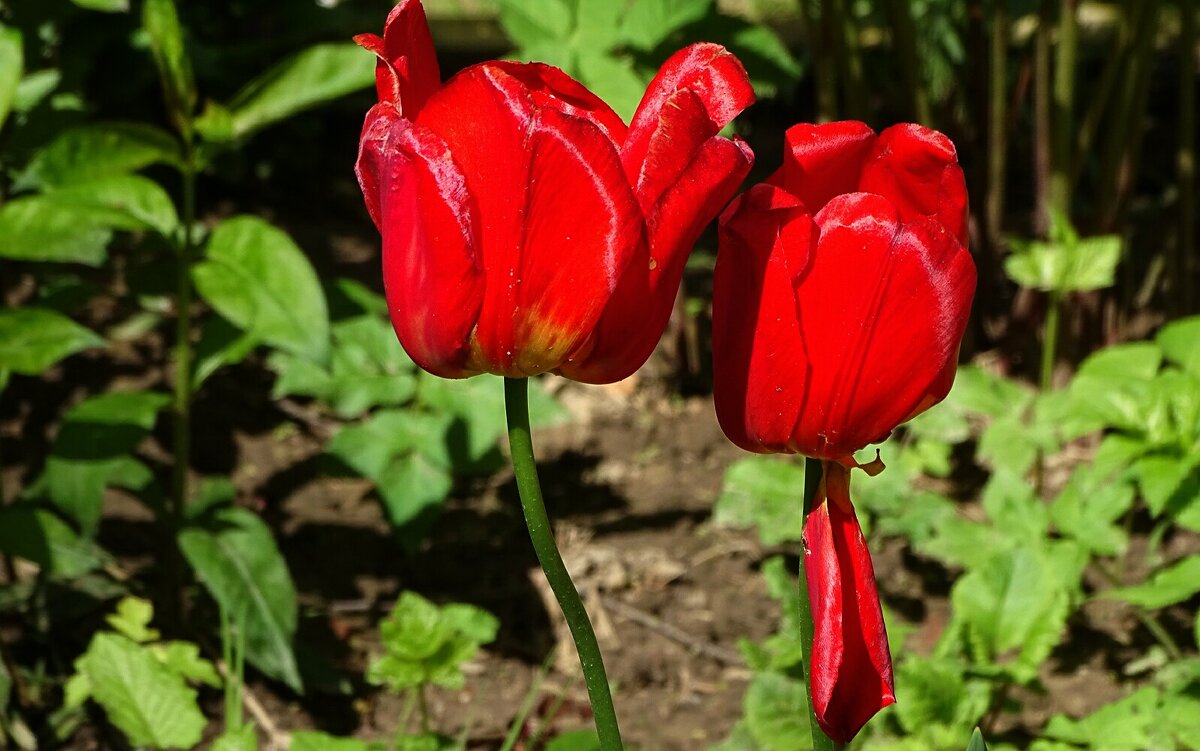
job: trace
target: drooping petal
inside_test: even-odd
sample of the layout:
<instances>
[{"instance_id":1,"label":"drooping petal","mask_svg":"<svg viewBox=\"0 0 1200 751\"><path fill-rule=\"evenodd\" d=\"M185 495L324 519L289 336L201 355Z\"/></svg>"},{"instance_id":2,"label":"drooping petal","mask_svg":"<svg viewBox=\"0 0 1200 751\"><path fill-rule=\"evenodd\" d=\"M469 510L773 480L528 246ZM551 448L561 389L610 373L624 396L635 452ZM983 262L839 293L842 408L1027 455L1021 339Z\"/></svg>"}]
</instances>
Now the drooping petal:
<instances>
[{"instance_id":1,"label":"drooping petal","mask_svg":"<svg viewBox=\"0 0 1200 751\"><path fill-rule=\"evenodd\" d=\"M784 190L763 183L739 197L721 217L719 251L714 277L713 306L715 311L712 335L716 414L725 433L736 445L754 452L789 451L791 435L809 387L812 365L801 338L795 295L795 281L811 263L816 229L803 204Z\"/></svg>"},{"instance_id":2,"label":"drooping petal","mask_svg":"<svg viewBox=\"0 0 1200 751\"><path fill-rule=\"evenodd\" d=\"M952 369L967 318L975 283L975 270L969 254L940 223L930 220L902 226L892 203L877 194L856 193L835 197L815 219L821 231L812 265L800 281L796 293L806 354L814 365L808 395L793 435L797 451L826 459L846 456L870 443L880 441L944 383L947 367Z\"/></svg>"},{"instance_id":3,"label":"drooping petal","mask_svg":"<svg viewBox=\"0 0 1200 751\"><path fill-rule=\"evenodd\" d=\"M414 118L427 101L440 86L440 72L426 16L420 0L401 0L388 15L382 40L374 34L357 35L354 39L359 45L377 55L376 86L380 101L393 103L407 118Z\"/></svg>"},{"instance_id":4,"label":"drooping petal","mask_svg":"<svg viewBox=\"0 0 1200 751\"><path fill-rule=\"evenodd\" d=\"M858 190L884 195L897 209L902 222L908 223L927 218L934 218L941 222L965 248L968 244L968 199L964 176L953 143L942 133L914 124L903 124L890 127L881 133L863 167Z\"/></svg>"},{"instance_id":5,"label":"drooping petal","mask_svg":"<svg viewBox=\"0 0 1200 751\"><path fill-rule=\"evenodd\" d=\"M536 107L556 110L565 114L590 121L599 127L618 148L626 137L627 127L618 114L606 103L584 86L559 69L542 63L521 63L498 61L488 65L506 73L523 84Z\"/></svg>"},{"instance_id":6,"label":"drooping petal","mask_svg":"<svg viewBox=\"0 0 1200 751\"><path fill-rule=\"evenodd\" d=\"M367 202L383 236L383 276L390 317L401 344L417 364L435 375L453 378L475 374L468 364L470 334L478 318L484 283L478 248L478 228L465 178L444 143L438 136L396 114L390 105L378 105L385 112L371 120L360 147L357 170Z\"/></svg>"},{"instance_id":7,"label":"drooping petal","mask_svg":"<svg viewBox=\"0 0 1200 751\"><path fill-rule=\"evenodd\" d=\"M557 367L593 330L602 311L637 250L645 248L645 230L642 216L612 144L591 121L545 107L536 114L528 142L529 180L521 261L516 280L518 287L514 345L519 354L515 365L521 373L532 375Z\"/></svg>"},{"instance_id":8,"label":"drooping petal","mask_svg":"<svg viewBox=\"0 0 1200 751\"><path fill-rule=\"evenodd\" d=\"M863 123L854 120L819 124L802 123L792 126L785 135L785 150L782 166L766 181L784 188L802 200L812 213L817 214L834 196L857 191L863 165L877 138L873 130Z\"/></svg>"},{"instance_id":9,"label":"drooping petal","mask_svg":"<svg viewBox=\"0 0 1200 751\"><path fill-rule=\"evenodd\" d=\"M626 378L641 366L651 354L668 322L689 253L704 228L734 194L750 169L752 154L745 142L713 137L700 151L685 176L664 194L647 223L658 230L650 238L650 245L639 246L602 314L592 337L559 371L565 377L588 383L608 383Z\"/></svg>"},{"instance_id":10,"label":"drooping petal","mask_svg":"<svg viewBox=\"0 0 1200 751\"><path fill-rule=\"evenodd\" d=\"M829 461L825 465L826 500L815 506L805 519L804 569L815 624L811 663L807 667L814 714L825 733L837 743L848 743L874 714L895 701L892 665L870 554L848 495L849 469Z\"/></svg>"},{"instance_id":11,"label":"drooping petal","mask_svg":"<svg viewBox=\"0 0 1200 751\"><path fill-rule=\"evenodd\" d=\"M699 42L679 51L664 64L648 88L635 114L621 151L626 173L633 184L643 209L648 214L666 190L677 181L695 160L695 156L704 144L754 101L754 93L747 74L737 58L719 45Z\"/></svg>"}]
</instances>

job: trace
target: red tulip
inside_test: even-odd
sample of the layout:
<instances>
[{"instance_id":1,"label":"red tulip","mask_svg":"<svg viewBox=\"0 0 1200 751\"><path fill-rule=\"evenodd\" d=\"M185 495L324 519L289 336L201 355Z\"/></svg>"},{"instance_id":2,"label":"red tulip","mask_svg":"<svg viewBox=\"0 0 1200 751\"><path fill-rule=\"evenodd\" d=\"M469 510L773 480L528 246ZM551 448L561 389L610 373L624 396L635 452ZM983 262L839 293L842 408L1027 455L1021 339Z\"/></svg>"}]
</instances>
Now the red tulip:
<instances>
[{"instance_id":1,"label":"red tulip","mask_svg":"<svg viewBox=\"0 0 1200 751\"><path fill-rule=\"evenodd\" d=\"M714 281L713 338L716 409L722 428L733 442L749 451L797 453L824 462L824 480L805 525L805 569L816 627L810 676L812 704L821 728L836 742L847 743L869 718L894 700L891 663L870 557L849 498L849 469L855 467L854 452L885 439L895 427L943 399L951 388L977 276L967 247L967 194L953 144L942 134L914 125L898 125L878 135L861 122L819 125L797 125L787 132L784 165L769 179L738 198L721 217L720 245Z\"/></svg>"},{"instance_id":2,"label":"red tulip","mask_svg":"<svg viewBox=\"0 0 1200 751\"><path fill-rule=\"evenodd\" d=\"M364 34L355 41L377 55L377 103L366 116L356 169L367 207L383 237L384 283L393 325L408 354L427 371L446 377L464 377L484 372L516 377L551 371L585 382L612 382L632 374L649 356L666 325L691 246L747 175L753 156L743 143L716 134L754 99L743 65L720 45L696 44L676 53L655 76L629 127L604 102L560 70L546 65L491 61L468 68L442 85L424 12L418 0L401 0L388 17L383 38Z\"/></svg>"}]
</instances>

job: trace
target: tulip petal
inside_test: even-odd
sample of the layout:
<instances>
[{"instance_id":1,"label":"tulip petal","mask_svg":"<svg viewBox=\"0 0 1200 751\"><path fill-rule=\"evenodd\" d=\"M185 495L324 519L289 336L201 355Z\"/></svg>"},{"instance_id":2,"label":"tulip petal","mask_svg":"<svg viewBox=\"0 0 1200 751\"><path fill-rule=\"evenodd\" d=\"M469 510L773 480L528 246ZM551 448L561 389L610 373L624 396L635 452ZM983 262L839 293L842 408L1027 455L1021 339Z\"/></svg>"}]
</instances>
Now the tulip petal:
<instances>
[{"instance_id":1,"label":"tulip petal","mask_svg":"<svg viewBox=\"0 0 1200 751\"><path fill-rule=\"evenodd\" d=\"M514 341L518 356L516 368L529 376L558 366L593 330L606 304L638 248L645 248L645 231L641 212L627 182L614 146L592 122L551 109L543 109L535 116L527 148L530 156L524 239L518 276L517 319Z\"/></svg>"},{"instance_id":2,"label":"tulip petal","mask_svg":"<svg viewBox=\"0 0 1200 751\"><path fill-rule=\"evenodd\" d=\"M380 101L392 103L408 118L413 119L441 84L439 68L426 16L420 0L401 0L388 15L382 40L374 34L357 35L354 39L359 45L377 55L376 86Z\"/></svg>"},{"instance_id":3,"label":"tulip petal","mask_svg":"<svg viewBox=\"0 0 1200 751\"><path fill-rule=\"evenodd\" d=\"M774 186L760 184L738 198L721 217L719 253L714 274L713 309L721 314L714 317L712 335L716 414L725 433L738 446L754 452L787 451L811 378L811 362L803 347L795 295L795 281L812 262L816 233L806 209L794 196Z\"/></svg>"},{"instance_id":4,"label":"tulip petal","mask_svg":"<svg viewBox=\"0 0 1200 751\"><path fill-rule=\"evenodd\" d=\"M953 143L942 133L914 124L900 124L882 131L863 168L858 190L884 195L898 209L901 221L907 223L926 218L938 219L964 247L968 245L968 199L964 176Z\"/></svg>"},{"instance_id":5,"label":"tulip petal","mask_svg":"<svg viewBox=\"0 0 1200 751\"><path fill-rule=\"evenodd\" d=\"M478 318L484 283L478 250L477 225L465 179L441 138L397 115L390 105L376 106L385 113L372 118L361 143L357 170L366 198L382 234L384 283L390 316L401 344L416 363L433 374L449 378L464 377L478 372L468 366L469 338Z\"/></svg>"},{"instance_id":6,"label":"tulip petal","mask_svg":"<svg viewBox=\"0 0 1200 751\"><path fill-rule=\"evenodd\" d=\"M536 107L556 110L565 114L590 121L601 129L615 145L621 144L626 137L627 127L618 114L606 103L584 86L559 69L542 63L521 63L497 61L487 64L491 67L502 71L522 83Z\"/></svg>"},{"instance_id":7,"label":"tulip petal","mask_svg":"<svg viewBox=\"0 0 1200 751\"><path fill-rule=\"evenodd\" d=\"M895 702L892 664L870 554L848 495L848 470L837 463L825 463L826 500L816 505L806 517L804 536L804 567L814 624L814 637L808 670L813 711L822 730L837 743L849 743L865 723L881 709Z\"/></svg>"},{"instance_id":8,"label":"tulip petal","mask_svg":"<svg viewBox=\"0 0 1200 751\"><path fill-rule=\"evenodd\" d=\"M835 196L859 190L858 184L863 165L877 139L876 134L866 124L856 121L843 121L820 124L803 123L795 125L786 132L783 165L766 182L780 186L800 198L813 214L817 213Z\"/></svg>"},{"instance_id":9,"label":"tulip petal","mask_svg":"<svg viewBox=\"0 0 1200 751\"><path fill-rule=\"evenodd\" d=\"M954 366L959 341L965 329L976 274L969 254L946 229L933 219L902 226L894 206L880 195L857 193L836 197L814 218L821 232L812 266L799 282L797 293L806 355L814 365L809 395L794 433L795 444L807 453L825 458L846 456L868 444L882 440L934 392L948 385L944 374Z\"/></svg>"},{"instance_id":10,"label":"tulip petal","mask_svg":"<svg viewBox=\"0 0 1200 751\"><path fill-rule=\"evenodd\" d=\"M678 180L695 160L695 155L705 143L754 101L753 88L740 61L720 45L699 42L679 51L664 64L648 88L635 114L622 150L622 160L644 210L648 213L667 189Z\"/></svg>"},{"instance_id":11,"label":"tulip petal","mask_svg":"<svg viewBox=\"0 0 1200 751\"><path fill-rule=\"evenodd\" d=\"M690 250L711 218L729 201L749 171L753 157L745 142L714 138L704 145L684 177L664 194L647 223L658 230L651 235L650 246L639 246L602 314L591 339L559 371L563 376L586 383L608 383L626 378L641 366L654 350L669 319Z\"/></svg>"}]
</instances>

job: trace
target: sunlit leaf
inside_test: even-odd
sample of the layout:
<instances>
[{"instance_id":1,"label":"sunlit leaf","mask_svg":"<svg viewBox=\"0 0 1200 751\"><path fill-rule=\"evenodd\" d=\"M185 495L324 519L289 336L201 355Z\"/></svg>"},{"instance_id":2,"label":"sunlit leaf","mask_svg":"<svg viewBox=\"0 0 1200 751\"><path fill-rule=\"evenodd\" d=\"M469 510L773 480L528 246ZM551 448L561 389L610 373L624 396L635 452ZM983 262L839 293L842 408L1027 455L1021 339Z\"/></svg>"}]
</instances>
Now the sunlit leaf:
<instances>
[{"instance_id":1,"label":"sunlit leaf","mask_svg":"<svg viewBox=\"0 0 1200 751\"><path fill-rule=\"evenodd\" d=\"M83 350L104 346L104 340L92 332L63 315L51 310L29 307L0 309L0 371L8 371L25 375L38 375L62 359Z\"/></svg>"},{"instance_id":2,"label":"sunlit leaf","mask_svg":"<svg viewBox=\"0 0 1200 751\"><path fill-rule=\"evenodd\" d=\"M1132 586L1110 589L1100 595L1107 599L1118 599L1142 608L1157 609L1185 601L1200 592L1200 555L1193 555L1155 573L1144 583Z\"/></svg>"},{"instance_id":3,"label":"sunlit leaf","mask_svg":"<svg viewBox=\"0 0 1200 751\"><path fill-rule=\"evenodd\" d=\"M737 461L726 472L721 493L714 508L714 521L724 526L755 526L765 546L801 540L803 531L803 513L804 469L801 463L781 460L777 458L753 457Z\"/></svg>"},{"instance_id":4,"label":"sunlit leaf","mask_svg":"<svg viewBox=\"0 0 1200 751\"><path fill-rule=\"evenodd\" d=\"M184 35L174 0L144 0L142 22L149 38L151 53L158 71L169 113L181 131L189 130L196 103L196 90L191 64L184 41Z\"/></svg>"},{"instance_id":5,"label":"sunlit leaf","mask_svg":"<svg viewBox=\"0 0 1200 751\"><path fill-rule=\"evenodd\" d=\"M17 91L18 86L23 76L24 64L24 53L23 38L19 30L0 25L0 127L2 127L12 107Z\"/></svg>"},{"instance_id":6,"label":"sunlit leaf","mask_svg":"<svg viewBox=\"0 0 1200 751\"><path fill-rule=\"evenodd\" d=\"M17 183L20 187L61 187L134 172L154 164L181 165L182 158L178 141L168 133L155 127L139 123L109 122L80 126L64 131L34 156Z\"/></svg>"}]
</instances>

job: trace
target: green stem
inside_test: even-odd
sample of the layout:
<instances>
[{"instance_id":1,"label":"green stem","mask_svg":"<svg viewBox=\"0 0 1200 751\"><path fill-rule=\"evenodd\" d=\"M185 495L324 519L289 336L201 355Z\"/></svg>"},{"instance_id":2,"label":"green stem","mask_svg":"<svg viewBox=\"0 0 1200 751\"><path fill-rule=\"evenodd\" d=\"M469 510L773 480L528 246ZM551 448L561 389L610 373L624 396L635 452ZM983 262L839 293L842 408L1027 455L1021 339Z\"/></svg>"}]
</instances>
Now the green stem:
<instances>
[{"instance_id":1,"label":"green stem","mask_svg":"<svg viewBox=\"0 0 1200 751\"><path fill-rule=\"evenodd\" d=\"M922 80L919 55L917 50L915 24L913 18L911 0L886 0L886 11L892 30L892 45L899 64L899 71L909 113L918 123L932 127L932 116Z\"/></svg>"},{"instance_id":2,"label":"green stem","mask_svg":"<svg viewBox=\"0 0 1200 751\"><path fill-rule=\"evenodd\" d=\"M428 687L423 683L416 687L416 694L418 710L420 717L420 726L422 734L429 734L431 726L431 720L426 691Z\"/></svg>"},{"instance_id":3,"label":"green stem","mask_svg":"<svg viewBox=\"0 0 1200 751\"><path fill-rule=\"evenodd\" d=\"M1007 142L1006 133L1007 111L1007 65L1009 37L1007 0L996 0L993 8L990 59L990 95L988 141L988 176L986 187L985 209L987 230L993 250L997 249L1001 241L1004 210Z\"/></svg>"},{"instance_id":4,"label":"green stem","mask_svg":"<svg viewBox=\"0 0 1200 751\"><path fill-rule=\"evenodd\" d=\"M811 698L808 668L812 660L812 648L815 630L805 570L806 561L804 559L807 551L803 550L801 556L799 578L799 615L803 661L801 678L808 699L810 731L813 743L813 751L835 751L842 747L824 734L817 721ZM804 458L805 473L804 492L804 517L808 514L819 500L818 495L822 474L822 464L817 459Z\"/></svg>"},{"instance_id":5,"label":"green stem","mask_svg":"<svg viewBox=\"0 0 1200 751\"><path fill-rule=\"evenodd\" d=\"M1073 156L1072 142L1076 136L1074 125L1074 101L1077 40L1077 10L1078 0L1061 0L1053 97L1053 145L1051 153L1050 204L1062 217L1070 217L1071 193L1071 160Z\"/></svg>"},{"instance_id":6,"label":"green stem","mask_svg":"<svg viewBox=\"0 0 1200 751\"><path fill-rule=\"evenodd\" d=\"M1041 0L1038 18L1038 26L1034 41L1034 136L1035 230L1039 236L1047 236L1050 226L1048 210L1050 205L1051 145L1052 136L1051 125L1051 73L1050 54L1053 7L1052 0Z\"/></svg>"},{"instance_id":7,"label":"green stem","mask_svg":"<svg viewBox=\"0 0 1200 751\"><path fill-rule=\"evenodd\" d=\"M191 334L192 293L191 270L194 252L195 191L196 171L190 145L185 145L185 165L183 173L182 216L182 232L177 269L176 312L176 336L174 349L173 440L173 464L171 505L168 511L171 523L177 528L182 518L188 495L188 468L190 464L190 411L192 395L191 362L192 357Z\"/></svg>"},{"instance_id":8,"label":"green stem","mask_svg":"<svg viewBox=\"0 0 1200 751\"><path fill-rule=\"evenodd\" d=\"M505 399L512 464L526 522L536 555L567 622L578 652L602 751L622 751L623 747L616 715L598 642L583 603L562 560L553 535L553 531L544 503L535 461L529 421L527 379L505 378Z\"/></svg>"},{"instance_id":9,"label":"green stem","mask_svg":"<svg viewBox=\"0 0 1200 751\"><path fill-rule=\"evenodd\" d=\"M1050 292L1047 311L1044 324L1043 341L1039 386L1043 393L1049 392L1053 384L1053 373L1055 364L1061 302L1060 294L1056 292Z\"/></svg>"},{"instance_id":10,"label":"green stem","mask_svg":"<svg viewBox=\"0 0 1200 751\"><path fill-rule=\"evenodd\" d=\"M1196 249L1196 99L1195 92L1197 69L1195 50L1197 41L1196 0L1180 0L1181 25L1180 42L1180 105L1179 128L1180 138L1177 157L1177 177L1179 185L1179 234L1172 257L1172 282L1175 316L1184 316L1192 311L1192 289L1195 270L1192 265Z\"/></svg>"},{"instance_id":11,"label":"green stem","mask_svg":"<svg viewBox=\"0 0 1200 751\"><path fill-rule=\"evenodd\" d=\"M836 119L837 109L836 72L834 68L822 21L823 14L818 8L818 3L814 0L800 0L801 12L805 27L806 36L813 64L814 87L816 92L818 121L827 122Z\"/></svg>"}]
</instances>

